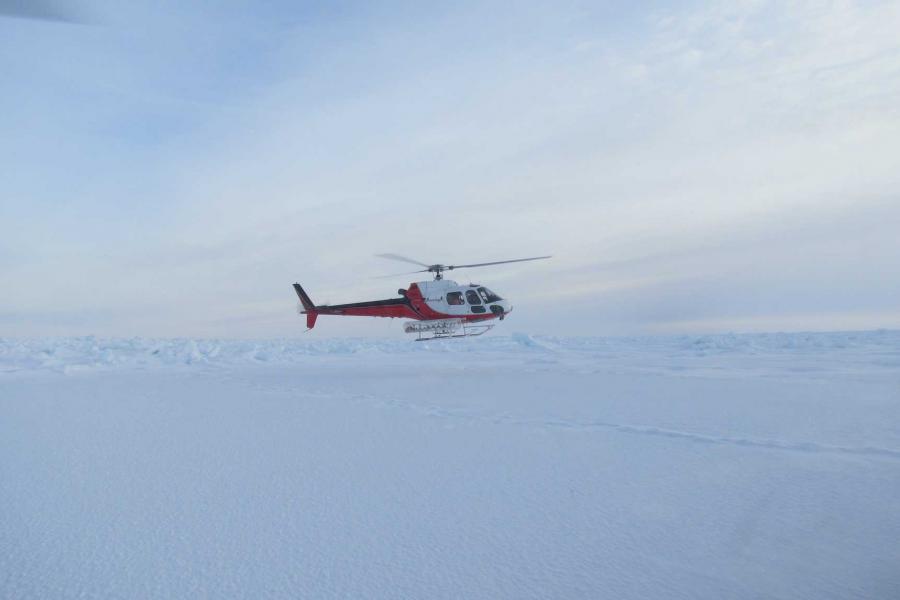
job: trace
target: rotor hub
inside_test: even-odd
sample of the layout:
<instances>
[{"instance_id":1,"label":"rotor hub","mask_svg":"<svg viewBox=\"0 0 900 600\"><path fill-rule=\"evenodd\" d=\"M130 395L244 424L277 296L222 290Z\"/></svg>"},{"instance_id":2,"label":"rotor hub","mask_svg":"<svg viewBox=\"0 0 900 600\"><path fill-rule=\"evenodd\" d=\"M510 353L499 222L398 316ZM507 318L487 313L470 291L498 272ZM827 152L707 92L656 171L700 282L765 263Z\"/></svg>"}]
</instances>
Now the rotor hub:
<instances>
[{"instance_id":1,"label":"rotor hub","mask_svg":"<svg viewBox=\"0 0 900 600\"><path fill-rule=\"evenodd\" d=\"M439 264L435 264L428 267L427 271L433 273L435 280L443 280L443 271L448 270L452 270L454 266L448 266Z\"/></svg>"}]
</instances>

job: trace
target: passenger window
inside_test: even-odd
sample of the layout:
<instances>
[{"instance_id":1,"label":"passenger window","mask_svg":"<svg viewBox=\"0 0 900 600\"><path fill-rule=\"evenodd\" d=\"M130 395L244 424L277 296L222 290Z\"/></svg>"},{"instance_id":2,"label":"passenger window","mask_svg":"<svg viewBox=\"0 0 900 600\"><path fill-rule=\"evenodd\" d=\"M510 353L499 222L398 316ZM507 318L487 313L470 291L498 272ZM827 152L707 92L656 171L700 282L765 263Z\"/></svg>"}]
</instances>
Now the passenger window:
<instances>
[{"instance_id":1,"label":"passenger window","mask_svg":"<svg viewBox=\"0 0 900 600\"><path fill-rule=\"evenodd\" d=\"M448 305L465 305L462 292L451 292L446 295Z\"/></svg>"},{"instance_id":2,"label":"passenger window","mask_svg":"<svg viewBox=\"0 0 900 600\"><path fill-rule=\"evenodd\" d=\"M475 290L466 290L466 297L470 305L480 305L482 302Z\"/></svg>"}]
</instances>

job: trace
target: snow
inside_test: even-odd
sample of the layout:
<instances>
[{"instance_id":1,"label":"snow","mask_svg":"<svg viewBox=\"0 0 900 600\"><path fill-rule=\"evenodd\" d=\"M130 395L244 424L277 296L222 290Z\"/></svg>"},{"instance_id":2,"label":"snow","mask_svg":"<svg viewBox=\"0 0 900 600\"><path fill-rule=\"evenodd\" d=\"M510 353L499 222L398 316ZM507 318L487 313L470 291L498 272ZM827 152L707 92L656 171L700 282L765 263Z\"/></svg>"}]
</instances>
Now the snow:
<instances>
[{"instance_id":1,"label":"snow","mask_svg":"<svg viewBox=\"0 0 900 600\"><path fill-rule=\"evenodd\" d=\"M423 343L394 340L284 340L260 341L69 338L0 341L0 597L7 598L717 598L898 598L900 589L900 331L619 338L554 338L521 334Z\"/></svg>"}]
</instances>

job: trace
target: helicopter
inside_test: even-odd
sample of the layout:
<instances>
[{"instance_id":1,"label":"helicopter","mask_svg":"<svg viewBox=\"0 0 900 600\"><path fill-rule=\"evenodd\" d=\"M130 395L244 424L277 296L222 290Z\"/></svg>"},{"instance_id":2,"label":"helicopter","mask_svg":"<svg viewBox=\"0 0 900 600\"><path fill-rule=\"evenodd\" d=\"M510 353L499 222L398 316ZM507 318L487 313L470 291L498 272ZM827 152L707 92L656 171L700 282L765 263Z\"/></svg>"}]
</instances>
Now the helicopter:
<instances>
[{"instance_id":1,"label":"helicopter","mask_svg":"<svg viewBox=\"0 0 900 600\"><path fill-rule=\"evenodd\" d=\"M379 257L413 264L426 268L416 271L391 275L385 277L431 272L435 279L411 283L407 289L401 288L397 291L399 298L332 305L328 304L316 305L298 282L292 285L299 299L298 313L306 315L307 331L313 329L319 315L358 316L400 318L412 319L404 324L404 333L419 335L416 341L450 337L465 337L482 335L494 326L493 320L503 320L513 309L510 303L487 287L479 284L463 285L443 277L445 271L548 259L552 256L544 256L459 265L429 264L395 254L378 254Z\"/></svg>"}]
</instances>

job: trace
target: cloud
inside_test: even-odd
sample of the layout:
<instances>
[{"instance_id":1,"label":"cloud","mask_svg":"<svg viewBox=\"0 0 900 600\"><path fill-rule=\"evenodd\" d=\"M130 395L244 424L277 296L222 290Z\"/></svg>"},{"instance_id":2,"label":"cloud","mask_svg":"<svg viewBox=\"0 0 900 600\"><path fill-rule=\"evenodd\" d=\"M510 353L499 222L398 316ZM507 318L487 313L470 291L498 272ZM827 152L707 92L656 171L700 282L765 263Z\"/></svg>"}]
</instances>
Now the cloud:
<instances>
[{"instance_id":1,"label":"cloud","mask_svg":"<svg viewBox=\"0 0 900 600\"><path fill-rule=\"evenodd\" d=\"M86 23L85 12L83 8L72 2L58 2L51 0L0 0L0 16L67 23Z\"/></svg>"},{"instance_id":2,"label":"cloud","mask_svg":"<svg viewBox=\"0 0 900 600\"><path fill-rule=\"evenodd\" d=\"M897 272L900 244L890 230L898 220L900 57L896 36L900 12L892 3L798 4L743 2L610 15L587 5L532 4L510 16L482 3L402 15L393 8L337 14L268 14L246 27L241 14L183 14L188 30L158 15L133 44L114 32L87 34L68 43L89 58L83 71L59 73L47 48L31 79L21 71L17 121L34 127L5 126L6 138L22 142L6 164L19 165L2 208L16 217L1 225L6 295L0 309L52 311L59 300L44 289L48 280L66 289L66 305L74 311L134 311L107 326L85 318L86 332L115 333L125 326L194 334L260 337L298 331L289 282L301 280L318 300L344 301L385 296L409 282L367 279L392 270L370 255L394 251L430 262L471 262L553 253L553 263L459 273L489 283L513 299L521 326L588 333L651 331L700 323L784 323L797 314L888 314L897 289L884 281ZM384 325L356 322L323 327L327 331L383 333Z\"/></svg>"}]
</instances>

